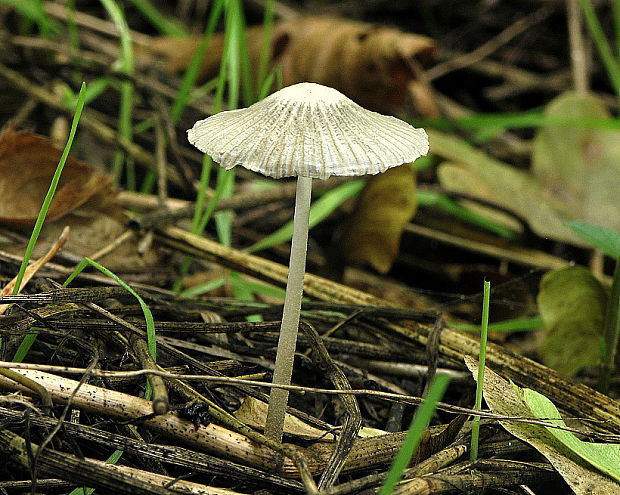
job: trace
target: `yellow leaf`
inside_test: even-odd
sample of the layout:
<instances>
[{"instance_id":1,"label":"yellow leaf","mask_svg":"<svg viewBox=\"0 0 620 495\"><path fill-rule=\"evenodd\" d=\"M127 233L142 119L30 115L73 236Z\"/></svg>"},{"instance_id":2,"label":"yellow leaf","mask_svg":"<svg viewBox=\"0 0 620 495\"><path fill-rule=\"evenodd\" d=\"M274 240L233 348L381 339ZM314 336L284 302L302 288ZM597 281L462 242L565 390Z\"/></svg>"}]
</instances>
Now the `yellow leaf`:
<instances>
[{"instance_id":1,"label":"yellow leaf","mask_svg":"<svg viewBox=\"0 0 620 495\"><path fill-rule=\"evenodd\" d=\"M410 166L404 165L389 170L372 178L365 186L343 236L341 247L345 259L351 263L367 263L381 273L389 271L398 253L402 232L417 210L415 190L415 173Z\"/></svg>"}]
</instances>

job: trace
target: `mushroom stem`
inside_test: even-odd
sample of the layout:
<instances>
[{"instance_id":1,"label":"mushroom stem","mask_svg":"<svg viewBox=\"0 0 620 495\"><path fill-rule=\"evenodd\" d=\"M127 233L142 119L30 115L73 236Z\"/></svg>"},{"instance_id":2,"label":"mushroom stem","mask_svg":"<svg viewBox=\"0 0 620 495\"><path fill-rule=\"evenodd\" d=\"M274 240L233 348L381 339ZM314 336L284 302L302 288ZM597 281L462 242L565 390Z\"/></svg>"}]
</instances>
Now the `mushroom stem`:
<instances>
[{"instance_id":1,"label":"mushroom stem","mask_svg":"<svg viewBox=\"0 0 620 495\"><path fill-rule=\"evenodd\" d=\"M284 306L272 383L280 385L290 385L299 324L306 258L312 183L312 178L299 176L297 180L296 198L293 225L293 234ZM285 415L289 391L273 387L270 394L265 431L265 436L281 443L284 427Z\"/></svg>"}]
</instances>

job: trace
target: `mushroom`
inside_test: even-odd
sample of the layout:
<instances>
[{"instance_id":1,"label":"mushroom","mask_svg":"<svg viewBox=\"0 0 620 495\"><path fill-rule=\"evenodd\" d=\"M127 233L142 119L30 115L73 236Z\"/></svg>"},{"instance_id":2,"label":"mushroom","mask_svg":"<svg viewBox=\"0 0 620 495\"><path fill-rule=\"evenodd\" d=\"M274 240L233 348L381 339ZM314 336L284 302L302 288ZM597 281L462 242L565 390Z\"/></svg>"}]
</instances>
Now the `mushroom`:
<instances>
[{"instance_id":1,"label":"mushroom","mask_svg":"<svg viewBox=\"0 0 620 495\"><path fill-rule=\"evenodd\" d=\"M428 139L424 130L415 128L401 120L364 109L335 89L312 83L299 83L282 89L247 108L221 112L198 122L188 132L189 141L225 169L230 169L237 165L274 178L297 176L297 182L293 234L284 307L272 384L290 385L300 314L305 269L312 182L313 178L326 179L330 176L355 176L380 173L389 168L413 161L428 152ZM279 442L282 438L288 391L274 386L270 395L265 434Z\"/></svg>"}]
</instances>

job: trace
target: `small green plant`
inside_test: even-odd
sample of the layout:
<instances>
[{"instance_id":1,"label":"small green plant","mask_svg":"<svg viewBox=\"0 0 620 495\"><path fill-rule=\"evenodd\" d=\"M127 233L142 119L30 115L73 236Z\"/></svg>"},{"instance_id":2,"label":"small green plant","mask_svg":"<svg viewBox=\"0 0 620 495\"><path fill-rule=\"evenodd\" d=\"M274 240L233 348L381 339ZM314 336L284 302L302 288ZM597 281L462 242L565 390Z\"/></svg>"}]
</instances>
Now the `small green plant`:
<instances>
[{"instance_id":1,"label":"small green plant","mask_svg":"<svg viewBox=\"0 0 620 495\"><path fill-rule=\"evenodd\" d=\"M484 385L484 373L486 357L486 347L488 332L489 306L490 304L490 281L484 281L483 290L483 303L480 340L479 353L479 360L475 402L474 409L481 411ZM470 452L470 458L473 460L477 459L478 453L479 434L480 424L480 416L477 415L473 417L472 426L471 445Z\"/></svg>"}]
</instances>

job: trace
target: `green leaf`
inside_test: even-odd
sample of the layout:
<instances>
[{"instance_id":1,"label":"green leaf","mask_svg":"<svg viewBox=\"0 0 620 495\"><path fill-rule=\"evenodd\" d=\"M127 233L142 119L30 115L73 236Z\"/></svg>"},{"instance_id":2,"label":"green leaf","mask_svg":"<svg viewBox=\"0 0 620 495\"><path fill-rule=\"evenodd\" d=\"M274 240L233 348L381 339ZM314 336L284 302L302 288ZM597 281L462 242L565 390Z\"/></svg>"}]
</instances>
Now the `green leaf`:
<instances>
[{"instance_id":1,"label":"green leaf","mask_svg":"<svg viewBox=\"0 0 620 495\"><path fill-rule=\"evenodd\" d=\"M586 442L577 438L573 433L551 427L545 429L565 446L577 455L602 472L620 482L620 444ZM537 418L545 419L553 425L566 426L553 402L543 395L531 389L522 390L524 401ZM559 418L557 419L546 419L548 418Z\"/></svg>"},{"instance_id":2,"label":"green leaf","mask_svg":"<svg viewBox=\"0 0 620 495\"><path fill-rule=\"evenodd\" d=\"M598 281L585 267L573 266L549 272L542 278L538 298L539 311L545 326L545 337L539 348L539 353L544 364L566 375L572 375L585 366L599 364L602 358L606 296L604 289Z\"/></svg>"},{"instance_id":3,"label":"green leaf","mask_svg":"<svg viewBox=\"0 0 620 495\"><path fill-rule=\"evenodd\" d=\"M593 225L583 222L567 222L567 225L575 234L584 239L593 246L599 249L609 256L616 258L620 258L620 234L610 229Z\"/></svg>"},{"instance_id":4,"label":"green leaf","mask_svg":"<svg viewBox=\"0 0 620 495\"><path fill-rule=\"evenodd\" d=\"M574 454L550 433L547 428L528 423L513 420L510 418L530 418L533 413L525 403L520 389L501 377L491 369L486 368L484 383L484 398L487 404L494 413L507 419L499 419L500 424L511 434L532 446L552 464L554 468L564 479L576 495L611 494L619 494L619 485L612 479L592 467L586 462ZM470 356L464 356L465 363L474 376L477 376L478 362Z\"/></svg>"},{"instance_id":5,"label":"green leaf","mask_svg":"<svg viewBox=\"0 0 620 495\"><path fill-rule=\"evenodd\" d=\"M310 212L309 225L310 228L314 227L328 216L345 201L359 193L363 187L365 182L362 178L341 185L327 192L311 206ZM248 248L246 252L254 252L265 249L287 242L292 238L293 226L293 222L291 221L282 227Z\"/></svg>"}]
</instances>

